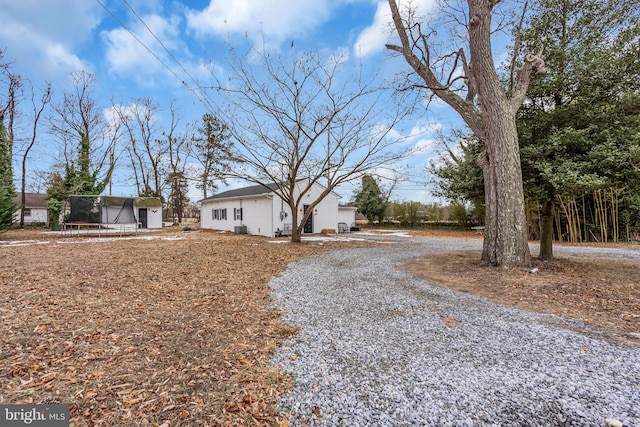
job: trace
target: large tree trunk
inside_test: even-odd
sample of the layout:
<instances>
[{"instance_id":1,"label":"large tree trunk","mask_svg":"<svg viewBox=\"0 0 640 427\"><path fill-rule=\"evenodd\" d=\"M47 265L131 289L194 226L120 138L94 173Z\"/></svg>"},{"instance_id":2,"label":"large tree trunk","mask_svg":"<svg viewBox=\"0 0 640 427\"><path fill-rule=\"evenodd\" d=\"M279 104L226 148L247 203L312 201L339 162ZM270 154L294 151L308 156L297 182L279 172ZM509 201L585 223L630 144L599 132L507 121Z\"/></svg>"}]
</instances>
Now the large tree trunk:
<instances>
[{"instance_id":1,"label":"large tree trunk","mask_svg":"<svg viewBox=\"0 0 640 427\"><path fill-rule=\"evenodd\" d=\"M476 85L482 113L482 132L474 132L484 142L485 151L479 160L484 176L486 211L486 224L481 262L488 265L494 265L506 268L521 265L530 265L531 259L528 242L521 167L515 115L519 105L515 106L506 95L496 72L492 54L490 31L491 31L491 2L486 0L468 0L470 15L469 27L471 60L473 77ZM480 128L475 122L473 128Z\"/></svg>"},{"instance_id":2,"label":"large tree trunk","mask_svg":"<svg viewBox=\"0 0 640 427\"><path fill-rule=\"evenodd\" d=\"M483 170L485 190L486 220L483 249L481 260L482 264L500 266L505 268L522 265L527 266L531 264L531 258L528 243L523 189L518 142L514 116L510 118L506 112L502 115L496 114L485 116L494 119L485 121L487 136L485 140L485 151L479 160L479 164Z\"/></svg>"},{"instance_id":3,"label":"large tree trunk","mask_svg":"<svg viewBox=\"0 0 640 427\"><path fill-rule=\"evenodd\" d=\"M544 201L542 208L541 229L540 246L539 259L544 259L548 260L553 259L553 229L554 217L555 197L554 195L550 195L548 200Z\"/></svg>"},{"instance_id":4,"label":"large tree trunk","mask_svg":"<svg viewBox=\"0 0 640 427\"><path fill-rule=\"evenodd\" d=\"M301 243L301 235L303 229L299 227L298 220L298 214L297 207L293 204L289 204L292 214L291 240L292 243Z\"/></svg>"},{"instance_id":5,"label":"large tree trunk","mask_svg":"<svg viewBox=\"0 0 640 427\"><path fill-rule=\"evenodd\" d=\"M466 0L469 6L468 27L470 60L467 62L462 50L457 53L455 65L459 66L457 59L461 60L465 76L466 94L464 99L449 88L450 78L445 86L441 83L432 68L429 39L411 19L403 21L396 0L388 0L395 26L403 46L387 45L388 48L401 53L434 94L456 110L474 133L485 144L485 150L478 160L484 174L485 190L486 223L482 263L506 268L521 265L528 266L531 262L527 232L523 185L515 116L524 99L532 71L538 74L544 74L544 63L537 55L527 55L524 65L517 74L517 82L508 97L496 72L491 44L491 19L492 9L500 0Z\"/></svg>"}]
</instances>

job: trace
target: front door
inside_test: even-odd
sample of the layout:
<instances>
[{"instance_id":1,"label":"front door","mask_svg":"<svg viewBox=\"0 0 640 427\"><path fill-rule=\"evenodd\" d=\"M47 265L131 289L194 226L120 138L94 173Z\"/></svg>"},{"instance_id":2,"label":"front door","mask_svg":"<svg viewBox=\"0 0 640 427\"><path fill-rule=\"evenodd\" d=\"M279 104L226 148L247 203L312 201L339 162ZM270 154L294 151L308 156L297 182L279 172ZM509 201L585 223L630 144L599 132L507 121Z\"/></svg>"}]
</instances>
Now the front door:
<instances>
[{"instance_id":1,"label":"front door","mask_svg":"<svg viewBox=\"0 0 640 427\"><path fill-rule=\"evenodd\" d=\"M148 226L147 216L148 212L147 208L139 208L138 214L139 218L138 218L140 225L141 228L146 229Z\"/></svg>"},{"instance_id":2,"label":"front door","mask_svg":"<svg viewBox=\"0 0 640 427\"><path fill-rule=\"evenodd\" d=\"M304 226L303 232L306 233L313 233L313 214L310 214L307 219ZM304 214L305 213L306 213L309 207L309 205L303 205Z\"/></svg>"}]
</instances>

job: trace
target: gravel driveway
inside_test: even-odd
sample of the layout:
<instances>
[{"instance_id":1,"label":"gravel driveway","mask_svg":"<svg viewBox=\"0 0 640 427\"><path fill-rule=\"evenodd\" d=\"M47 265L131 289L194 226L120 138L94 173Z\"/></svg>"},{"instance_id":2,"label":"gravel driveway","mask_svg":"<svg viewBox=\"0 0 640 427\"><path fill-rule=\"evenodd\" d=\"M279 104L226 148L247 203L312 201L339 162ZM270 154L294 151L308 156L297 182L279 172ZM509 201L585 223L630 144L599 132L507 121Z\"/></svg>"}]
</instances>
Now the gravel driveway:
<instances>
[{"instance_id":1,"label":"gravel driveway","mask_svg":"<svg viewBox=\"0 0 640 427\"><path fill-rule=\"evenodd\" d=\"M479 241L404 238L375 247L334 251L293 263L284 274L271 282L275 299L286 314L285 320L301 328L299 334L287 342L275 357L275 363L292 375L296 384L292 392L281 399L280 415L288 418L290 425L369 426L601 426L613 425L640 426L640 349L579 332L587 327L577 322L515 309L473 296L436 287L393 266L424 253L481 248ZM640 252L615 253L611 256L640 257ZM559 323L569 324L577 332L561 327Z\"/></svg>"}]
</instances>

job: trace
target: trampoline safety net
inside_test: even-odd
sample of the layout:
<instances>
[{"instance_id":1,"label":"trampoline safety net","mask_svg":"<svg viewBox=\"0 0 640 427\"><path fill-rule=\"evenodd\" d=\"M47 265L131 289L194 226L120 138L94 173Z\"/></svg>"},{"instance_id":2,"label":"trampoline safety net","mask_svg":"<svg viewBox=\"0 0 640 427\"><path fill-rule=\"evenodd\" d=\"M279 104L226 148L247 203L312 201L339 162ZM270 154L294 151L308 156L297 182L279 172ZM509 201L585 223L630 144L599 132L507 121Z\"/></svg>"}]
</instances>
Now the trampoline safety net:
<instances>
[{"instance_id":1,"label":"trampoline safety net","mask_svg":"<svg viewBox=\"0 0 640 427\"><path fill-rule=\"evenodd\" d=\"M68 222L73 223L110 224L131 224L137 222L134 209L134 198L129 197L97 196L73 195L69 197L70 213Z\"/></svg>"}]
</instances>

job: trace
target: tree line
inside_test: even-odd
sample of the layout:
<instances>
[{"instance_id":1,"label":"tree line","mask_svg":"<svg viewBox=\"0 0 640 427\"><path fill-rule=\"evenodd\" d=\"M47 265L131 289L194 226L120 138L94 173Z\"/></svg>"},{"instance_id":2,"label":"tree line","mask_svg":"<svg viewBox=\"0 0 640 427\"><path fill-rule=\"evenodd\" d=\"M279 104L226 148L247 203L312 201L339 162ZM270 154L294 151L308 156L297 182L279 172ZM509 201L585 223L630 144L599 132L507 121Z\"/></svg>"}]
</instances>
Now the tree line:
<instances>
[{"instance_id":1,"label":"tree line","mask_svg":"<svg viewBox=\"0 0 640 427\"><path fill-rule=\"evenodd\" d=\"M476 204L486 223L482 255L483 264L504 267L531 264L528 242L531 206L539 205L543 254L551 256L553 222L558 204L572 235L585 236L588 203L594 205L594 222L615 230L624 229L626 216L631 217L636 195L630 190L636 181L637 130L638 3L621 0L610 2L565 0L516 3L487 0L443 2L438 10L427 14L416 4L400 4L395 0L388 0L395 39L385 46L410 66L394 80L394 93L372 73L359 70L345 75L346 59L338 55L328 59L317 52L299 53L292 42L290 51L274 54L252 47L244 56L232 47L226 70L231 77L211 88L219 96L213 106L235 145L224 155L242 164L225 174L263 185L278 183L277 194L291 207L295 224L300 200L293 192L301 178L326 184L326 193L344 182L407 157L397 148L398 132L394 129L411 111L401 105L411 93L428 100L437 98L454 110L464 121L472 134L459 137L445 152L441 162L431 167L446 197ZM157 129L153 120L157 107L152 100L139 100L126 107L114 105L115 124L104 131L91 114L84 116L79 105L85 105L89 113L96 106L90 96L91 77L75 73L76 90L64 95L74 102L52 106L59 126L51 126L61 144L63 157L53 188L96 192L108 184L115 162L126 156L130 165L139 195L166 195L180 206L186 180L194 175L186 173L187 146L196 146L177 125L182 120L172 103L169 129ZM495 64L493 41L507 34L512 43L509 59L502 68ZM9 125L2 129L3 141L14 140L10 106L3 111ZM120 132L128 138L125 151L113 152ZM0 160L11 155L10 144L4 142ZM294 230L292 241L299 241L300 230ZM452 36L444 41L439 35L443 30Z\"/></svg>"},{"instance_id":2,"label":"tree line","mask_svg":"<svg viewBox=\"0 0 640 427\"><path fill-rule=\"evenodd\" d=\"M3 228L11 227L14 212L20 211L19 226L25 226L23 209L28 177L42 179L36 186L46 188L52 224L54 228L70 194L87 195L111 194L116 165L124 166L138 196L159 197L180 222L188 202L188 184L193 183L207 197L224 179L223 174L234 160L230 155L233 144L229 140L228 128L220 119L209 113L204 114L200 123L185 123L174 101L169 106L170 121L166 129L160 128L161 107L150 98L130 100L127 104L113 102L110 106L100 105L94 97L95 76L84 71L70 73L71 89L63 91L58 100L54 102L52 83L46 83L42 89L34 88L33 84L12 71L12 64L4 60L4 52L0 50L0 69L2 76L2 87L0 117L0 222ZM56 156L57 161L49 171L31 171L28 167L29 155L39 146ZM13 202L16 192L14 180L17 176L20 183L21 203L16 206ZM55 143L44 147L42 133ZM13 164L21 164L21 170L13 171Z\"/></svg>"}]
</instances>

